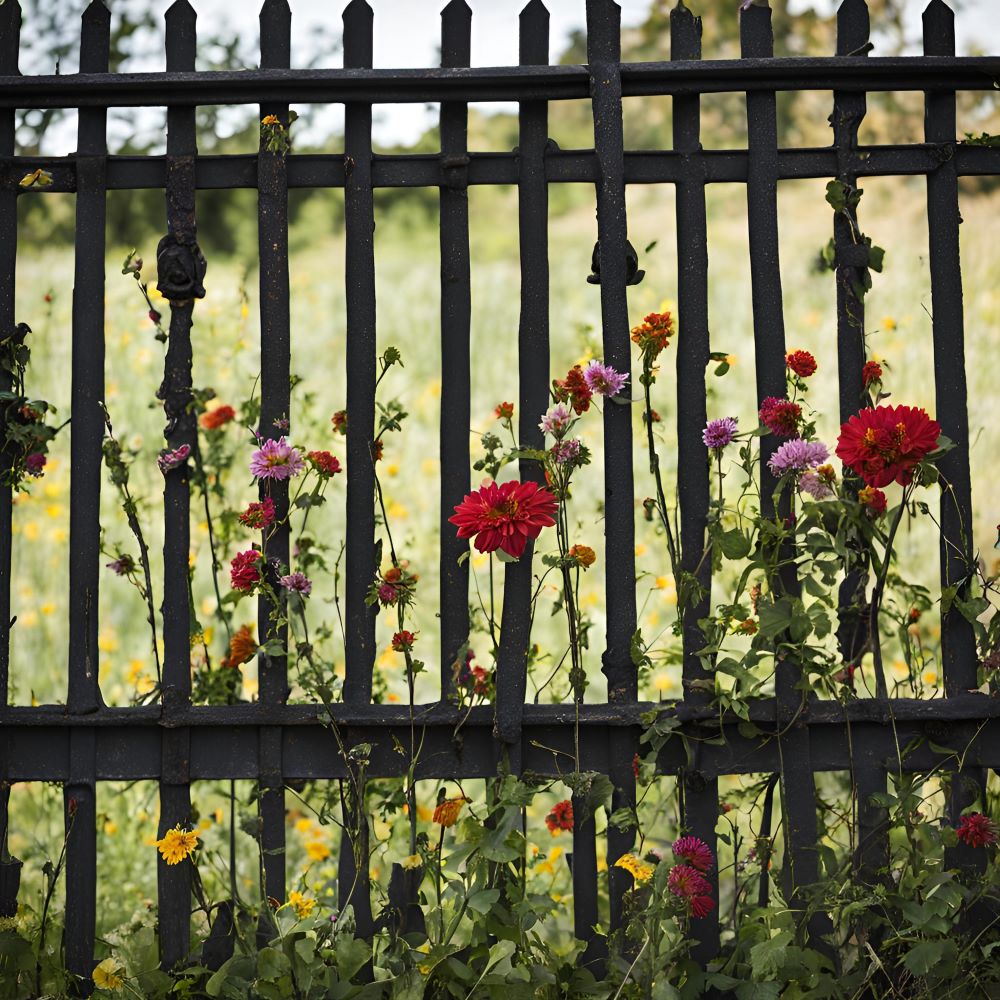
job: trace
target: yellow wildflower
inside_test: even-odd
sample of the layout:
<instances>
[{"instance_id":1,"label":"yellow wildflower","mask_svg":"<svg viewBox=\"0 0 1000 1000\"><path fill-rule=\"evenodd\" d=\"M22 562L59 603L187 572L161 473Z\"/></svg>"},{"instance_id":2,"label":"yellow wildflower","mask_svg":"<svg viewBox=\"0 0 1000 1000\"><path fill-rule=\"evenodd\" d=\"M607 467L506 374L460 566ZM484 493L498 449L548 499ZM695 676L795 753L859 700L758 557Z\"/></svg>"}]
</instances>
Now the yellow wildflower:
<instances>
[{"instance_id":1,"label":"yellow wildflower","mask_svg":"<svg viewBox=\"0 0 1000 1000\"><path fill-rule=\"evenodd\" d=\"M642 861L635 855L630 853L622 856L615 862L615 866L623 869L629 872L637 884L647 881L652 877L654 870L653 866Z\"/></svg>"},{"instance_id":2,"label":"yellow wildflower","mask_svg":"<svg viewBox=\"0 0 1000 1000\"><path fill-rule=\"evenodd\" d=\"M265 126L274 126L280 124L279 119L274 114L270 114L261 119L261 124Z\"/></svg>"},{"instance_id":3,"label":"yellow wildflower","mask_svg":"<svg viewBox=\"0 0 1000 1000\"><path fill-rule=\"evenodd\" d=\"M312 860L321 861L329 857L331 852L327 845L319 841L311 841L304 846L307 854Z\"/></svg>"},{"instance_id":4,"label":"yellow wildflower","mask_svg":"<svg viewBox=\"0 0 1000 1000\"><path fill-rule=\"evenodd\" d=\"M179 825L171 829L167 830L162 839L154 842L167 865L176 865L191 855L197 848L199 834L195 831L185 830Z\"/></svg>"},{"instance_id":5,"label":"yellow wildflower","mask_svg":"<svg viewBox=\"0 0 1000 1000\"><path fill-rule=\"evenodd\" d=\"M307 817L302 817L295 822L295 827L298 832L304 834L308 832L312 827L312 821Z\"/></svg>"},{"instance_id":6,"label":"yellow wildflower","mask_svg":"<svg viewBox=\"0 0 1000 1000\"><path fill-rule=\"evenodd\" d=\"M308 898L296 891L289 893L288 903L294 910L298 919L304 919L310 916L316 904L316 900Z\"/></svg>"},{"instance_id":7,"label":"yellow wildflower","mask_svg":"<svg viewBox=\"0 0 1000 1000\"><path fill-rule=\"evenodd\" d=\"M106 835L111 836L115 835L118 829L117 824L111 820L106 820L103 828Z\"/></svg>"},{"instance_id":8,"label":"yellow wildflower","mask_svg":"<svg viewBox=\"0 0 1000 1000\"><path fill-rule=\"evenodd\" d=\"M109 957L100 962L94 969L92 976L93 982L97 988L117 992L123 987L125 979L123 966L114 958Z\"/></svg>"},{"instance_id":9,"label":"yellow wildflower","mask_svg":"<svg viewBox=\"0 0 1000 1000\"><path fill-rule=\"evenodd\" d=\"M421 856L417 854L413 854L402 859L401 866L404 870L412 870L420 868L422 864Z\"/></svg>"}]
</instances>

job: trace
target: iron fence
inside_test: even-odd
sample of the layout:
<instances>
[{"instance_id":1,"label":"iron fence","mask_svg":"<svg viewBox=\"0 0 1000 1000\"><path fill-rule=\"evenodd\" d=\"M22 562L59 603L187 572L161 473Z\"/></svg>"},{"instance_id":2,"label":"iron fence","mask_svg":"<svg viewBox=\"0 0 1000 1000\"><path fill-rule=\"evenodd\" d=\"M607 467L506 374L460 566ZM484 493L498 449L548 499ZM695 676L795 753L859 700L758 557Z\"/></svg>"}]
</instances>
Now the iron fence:
<instances>
[{"instance_id":1,"label":"iron fence","mask_svg":"<svg viewBox=\"0 0 1000 1000\"><path fill-rule=\"evenodd\" d=\"M548 405L549 301L547 218L549 184L593 184L596 190L604 360L619 370L630 370L626 185L672 184L676 192L680 337L677 342L677 434L683 567L710 589L710 565L699 565L710 504L704 428L709 341L706 185L737 182L747 186L757 395L785 395L785 344L779 260L777 184L786 179L926 175L937 417L956 447L941 463L958 501L942 511L942 582L960 584L957 551L971 557L971 503L957 179L1000 173L1000 149L956 143L956 90L992 90L1000 76L1000 58L956 58L953 12L940 0L924 12L924 56L868 57L869 19L865 0L845 0L839 10L836 57L775 59L769 8L751 4L741 15L741 59L701 62L701 22L680 0L670 17L669 62L621 63L619 8L609 0L587 0L587 66L549 65L548 11L534 0L520 14L520 66L470 69L471 11L459 0L443 9L441 69L372 69L373 12L364 0L353 0L344 12L344 69L290 70L290 12L286 0L266 0L261 13L261 69L237 73L196 71L196 18L188 0L177 0L166 14L166 73L108 73L110 12L94 0L83 15L79 74L27 76L18 73L20 7L10 0L0 5L0 328L14 330L18 182L27 170L47 169L53 183L26 193L75 192L77 222L72 331L72 410L68 684L66 705L9 706L11 492L0 494L0 826L5 838L10 784L46 780L63 784L67 831L65 953L71 971L90 976L95 942L97 786L102 781L156 780L160 790L160 835L192 814L191 782L243 778L259 783L266 894L285 898L285 783L348 777L350 747L370 743L370 777L400 777L407 770L409 708L371 703L376 611L364 602L376 568L373 464L376 346L373 193L380 188L436 187L440 193L441 289L441 700L415 710L425 738L417 779L492 777L501 766L555 776L555 751L572 754L575 706L525 703L531 558L507 566L495 705L472 709L459 747L451 739L460 711L448 698L454 656L468 638L469 569L447 517L470 485L470 272L468 188L475 185L516 185L520 236L519 435L523 447L544 446L536 418ZM196 241L195 191L244 187L258 190L262 435L289 411L288 191L342 187L346 220L347 402L346 682L335 706L288 704L287 661L262 655L258 700L225 707L192 705L189 653L189 471L183 466L165 475L163 696L155 704L121 709L103 705L97 675L101 467L104 431L105 223L109 190L163 188L169 233L160 249L160 288L172 302L163 387L167 447L195 444L190 333L201 266ZM719 775L765 772L780 779L789 864L783 865L790 900L817 877L815 772L851 769L859 809L858 864L872 872L887 858L886 812L872 802L900 745L912 745L904 766L918 770L942 765L934 744L961 752L972 790L957 783L950 808L957 813L1000 760L1000 703L976 691L977 656L971 627L953 610L941 622L946 699L802 700L796 663L778 663L775 695L751 705L752 737L736 718L719 718L699 682L712 678L696 656L709 597L683 613L683 700L666 705L641 704L630 644L636 628L632 415L628 407L606 406L603 416L607 571L606 703L579 705L581 768L611 777L615 809L635 804L634 760L644 714L655 708L677 718L695 753L673 740L661 752L657 770L683 784L683 824L715 849ZM343 153L199 156L194 111L201 104L253 104L284 121L293 101L345 105ZM835 223L840 412L846 420L862 399L864 304L855 291L861 267L847 220ZM372 105L390 102L440 102L440 154L373 154ZM923 91L927 125L924 143L862 147L857 141L869 91ZM776 91L833 90L833 143L823 148L778 148ZM576 933L600 960L595 821L578 807L573 834L573 901ZM79 108L78 152L63 158L16 155L15 108ZM168 967L190 953L191 866L171 866L157 862L161 958ZM108 155L107 108L167 106L166 156ZM669 94L673 100L673 148L636 152L624 150L622 98ZM746 93L748 148L706 151L701 145L701 94ZM478 153L468 148L468 102L519 102L520 144L509 153ZM582 98L593 103L594 149L562 150L548 138L548 102ZM367 871L358 871L346 836L339 867L340 904L353 903L361 936L374 933ZM0 915L14 912L20 863L5 853L0 868ZM699 961L718 953L718 911L694 923ZM628 875L609 868L610 926L619 925ZM608 827L608 862L633 848L634 831ZM269 540L266 554L288 561L286 528ZM765 443L760 465L765 504L772 490ZM274 494L280 520L288 505L287 490ZM522 478L540 474L525 461Z\"/></svg>"}]
</instances>

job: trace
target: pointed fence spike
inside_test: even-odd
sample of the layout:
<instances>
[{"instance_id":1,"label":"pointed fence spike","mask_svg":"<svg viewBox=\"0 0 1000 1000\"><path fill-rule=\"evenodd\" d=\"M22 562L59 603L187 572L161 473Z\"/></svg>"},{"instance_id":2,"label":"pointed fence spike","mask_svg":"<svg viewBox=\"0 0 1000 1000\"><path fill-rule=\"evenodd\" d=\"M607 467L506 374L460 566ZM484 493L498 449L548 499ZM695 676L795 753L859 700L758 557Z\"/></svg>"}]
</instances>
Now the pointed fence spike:
<instances>
[{"instance_id":1,"label":"pointed fence spike","mask_svg":"<svg viewBox=\"0 0 1000 1000\"><path fill-rule=\"evenodd\" d=\"M931 0L922 14L924 50L925 55L942 56L953 56L955 52L955 31L954 12L944 0Z\"/></svg>"},{"instance_id":2,"label":"pointed fence spike","mask_svg":"<svg viewBox=\"0 0 1000 1000\"><path fill-rule=\"evenodd\" d=\"M442 32L441 63L442 67L462 67L469 66L471 61L471 31L472 11L465 0L451 0L441 12Z\"/></svg>"},{"instance_id":3,"label":"pointed fence spike","mask_svg":"<svg viewBox=\"0 0 1000 1000\"><path fill-rule=\"evenodd\" d=\"M343 42L344 50L344 68L370 68L373 62L373 31L374 11L365 0L352 0L344 10L342 17L344 28Z\"/></svg>"},{"instance_id":4,"label":"pointed fence spike","mask_svg":"<svg viewBox=\"0 0 1000 1000\"><path fill-rule=\"evenodd\" d=\"M80 56L80 71L99 73L108 71L110 55L110 12L103 0L92 0L82 15L82 26Z\"/></svg>"},{"instance_id":5,"label":"pointed fence spike","mask_svg":"<svg viewBox=\"0 0 1000 1000\"><path fill-rule=\"evenodd\" d=\"M519 62L525 65L546 65L549 59L549 33L550 15L542 0L531 0L519 14Z\"/></svg>"},{"instance_id":6,"label":"pointed fence spike","mask_svg":"<svg viewBox=\"0 0 1000 1000\"><path fill-rule=\"evenodd\" d=\"M857 51L864 48L870 37L870 18L866 0L843 0L837 12L837 55L842 56L853 54L862 54Z\"/></svg>"},{"instance_id":7,"label":"pointed fence spike","mask_svg":"<svg viewBox=\"0 0 1000 1000\"><path fill-rule=\"evenodd\" d=\"M755 4L741 9L740 23L741 53L743 58L768 58L773 56L773 45L772 12L769 6Z\"/></svg>"},{"instance_id":8,"label":"pointed fence spike","mask_svg":"<svg viewBox=\"0 0 1000 1000\"><path fill-rule=\"evenodd\" d=\"M261 68L286 68L290 65L291 51L291 10L287 0L265 0L259 12L261 59Z\"/></svg>"},{"instance_id":9,"label":"pointed fence spike","mask_svg":"<svg viewBox=\"0 0 1000 1000\"><path fill-rule=\"evenodd\" d=\"M678 0L678 4L670 12L671 59L680 60L701 59L702 21L701 17L696 15L684 4L683 0Z\"/></svg>"},{"instance_id":10,"label":"pointed fence spike","mask_svg":"<svg viewBox=\"0 0 1000 1000\"><path fill-rule=\"evenodd\" d=\"M18 0L6 0L0 7L0 73L7 75L15 75L19 73L18 60L21 20L21 9Z\"/></svg>"},{"instance_id":11,"label":"pointed fence spike","mask_svg":"<svg viewBox=\"0 0 1000 1000\"><path fill-rule=\"evenodd\" d=\"M621 47L620 35L621 29L621 7L613 0L587 0L586 7L587 39L587 58L590 63L620 61Z\"/></svg>"},{"instance_id":12,"label":"pointed fence spike","mask_svg":"<svg viewBox=\"0 0 1000 1000\"><path fill-rule=\"evenodd\" d=\"M166 31L166 54L168 71L181 72L194 70L197 43L196 30L197 15L189 0L176 0L165 13Z\"/></svg>"}]
</instances>

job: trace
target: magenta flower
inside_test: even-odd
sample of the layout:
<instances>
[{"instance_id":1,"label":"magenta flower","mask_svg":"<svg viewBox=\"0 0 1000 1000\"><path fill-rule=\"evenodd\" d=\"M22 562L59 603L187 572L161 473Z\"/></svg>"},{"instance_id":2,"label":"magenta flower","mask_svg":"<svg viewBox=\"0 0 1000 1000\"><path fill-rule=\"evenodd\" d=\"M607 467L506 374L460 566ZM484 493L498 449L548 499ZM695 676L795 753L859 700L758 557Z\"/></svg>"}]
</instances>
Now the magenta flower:
<instances>
[{"instance_id":1,"label":"magenta flower","mask_svg":"<svg viewBox=\"0 0 1000 1000\"><path fill-rule=\"evenodd\" d=\"M390 583L383 582L377 589L377 595L380 602L384 605L388 606L394 604L398 598L398 590Z\"/></svg>"},{"instance_id":2,"label":"magenta flower","mask_svg":"<svg viewBox=\"0 0 1000 1000\"><path fill-rule=\"evenodd\" d=\"M574 461L579 457L581 446L580 438L572 438L559 441L557 441L550 451L555 461L561 464L567 464Z\"/></svg>"},{"instance_id":3,"label":"magenta flower","mask_svg":"<svg viewBox=\"0 0 1000 1000\"><path fill-rule=\"evenodd\" d=\"M714 855L706 843L698 837L690 836L684 836L674 841L671 848L675 858L686 863L692 867L703 873L710 871L714 864Z\"/></svg>"},{"instance_id":4,"label":"magenta flower","mask_svg":"<svg viewBox=\"0 0 1000 1000\"><path fill-rule=\"evenodd\" d=\"M817 466L825 462L828 457L828 449L822 442L814 441L806 441L795 438L781 444L772 455L768 461L768 465L773 475L780 476L792 471L806 470Z\"/></svg>"},{"instance_id":5,"label":"magenta flower","mask_svg":"<svg viewBox=\"0 0 1000 1000\"><path fill-rule=\"evenodd\" d=\"M544 433L559 437L565 432L572 420L572 411L563 403L558 403L550 408L542 417L539 427Z\"/></svg>"},{"instance_id":6,"label":"magenta flower","mask_svg":"<svg viewBox=\"0 0 1000 1000\"><path fill-rule=\"evenodd\" d=\"M157 459L157 463L161 472L165 474L185 463L191 452L191 448L189 444L184 444L173 450L165 450L161 451Z\"/></svg>"},{"instance_id":7,"label":"magenta flower","mask_svg":"<svg viewBox=\"0 0 1000 1000\"><path fill-rule=\"evenodd\" d=\"M703 441L706 446L713 449L720 450L732 443L737 433L737 426L738 418L729 417L710 420L707 424L702 435Z\"/></svg>"},{"instance_id":8,"label":"magenta flower","mask_svg":"<svg viewBox=\"0 0 1000 1000\"><path fill-rule=\"evenodd\" d=\"M585 368L583 374L584 381L593 394L609 397L614 397L620 393L629 377L628 373L621 373L597 360L592 360Z\"/></svg>"},{"instance_id":9,"label":"magenta flower","mask_svg":"<svg viewBox=\"0 0 1000 1000\"><path fill-rule=\"evenodd\" d=\"M47 461L46 455L41 452L36 452L28 455L25 461L25 465L27 474L36 477L41 477Z\"/></svg>"},{"instance_id":10,"label":"magenta flower","mask_svg":"<svg viewBox=\"0 0 1000 1000\"><path fill-rule=\"evenodd\" d=\"M285 589L289 591L301 594L303 596L309 596L312 588L312 581L303 573L299 571L279 577L279 584Z\"/></svg>"},{"instance_id":11,"label":"magenta flower","mask_svg":"<svg viewBox=\"0 0 1000 1000\"><path fill-rule=\"evenodd\" d=\"M305 463L299 451L287 443L283 436L276 440L267 439L251 457L250 466L251 475L261 479L285 480L303 473Z\"/></svg>"}]
</instances>

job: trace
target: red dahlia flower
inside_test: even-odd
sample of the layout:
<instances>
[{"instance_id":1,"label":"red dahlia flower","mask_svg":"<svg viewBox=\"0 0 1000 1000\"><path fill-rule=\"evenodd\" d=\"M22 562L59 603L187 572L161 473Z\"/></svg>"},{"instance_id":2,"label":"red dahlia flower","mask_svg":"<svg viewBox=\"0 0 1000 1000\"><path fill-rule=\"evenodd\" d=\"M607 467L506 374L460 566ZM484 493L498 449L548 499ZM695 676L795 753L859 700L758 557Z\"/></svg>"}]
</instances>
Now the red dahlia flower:
<instances>
[{"instance_id":1,"label":"red dahlia flower","mask_svg":"<svg viewBox=\"0 0 1000 1000\"><path fill-rule=\"evenodd\" d=\"M798 426L802 418L801 406L793 402L775 397L766 397L761 404L759 412L759 419L772 433L779 437L788 438L796 437L798 433Z\"/></svg>"},{"instance_id":2,"label":"red dahlia flower","mask_svg":"<svg viewBox=\"0 0 1000 1000\"><path fill-rule=\"evenodd\" d=\"M980 813L973 813L962 816L956 830L956 834L959 840L971 847L975 848L996 843L998 838L996 825L986 816Z\"/></svg>"},{"instance_id":3,"label":"red dahlia flower","mask_svg":"<svg viewBox=\"0 0 1000 1000\"><path fill-rule=\"evenodd\" d=\"M817 364L813 355L809 352L802 350L797 350L790 353L786 356L786 364L789 370L801 378L807 378L816 372L817 368Z\"/></svg>"},{"instance_id":4,"label":"red dahlia flower","mask_svg":"<svg viewBox=\"0 0 1000 1000\"><path fill-rule=\"evenodd\" d=\"M532 481L526 482L511 481L502 484L490 483L465 497L462 503L454 508L456 513L448 520L457 526L459 539L476 537L475 546L480 552L489 553L499 548L516 559L521 556L529 538L536 538L544 527L553 526L557 502L552 494Z\"/></svg>"},{"instance_id":5,"label":"red dahlia flower","mask_svg":"<svg viewBox=\"0 0 1000 1000\"><path fill-rule=\"evenodd\" d=\"M578 416L589 409L591 399L593 394L584 377L583 368L579 365L575 365L568 372L564 380L553 380L553 393L557 401L569 403Z\"/></svg>"},{"instance_id":6,"label":"red dahlia flower","mask_svg":"<svg viewBox=\"0 0 1000 1000\"><path fill-rule=\"evenodd\" d=\"M887 498L883 491L869 486L867 486L858 491L858 499L868 510L872 514L877 517L885 513L887 508Z\"/></svg>"},{"instance_id":7,"label":"red dahlia flower","mask_svg":"<svg viewBox=\"0 0 1000 1000\"><path fill-rule=\"evenodd\" d=\"M929 417L924 409L907 406L879 406L864 409L843 424L836 450L838 457L872 487L883 487L894 481L905 486L912 482L914 470L921 460L935 448L941 431L940 425Z\"/></svg>"},{"instance_id":8,"label":"red dahlia flower","mask_svg":"<svg viewBox=\"0 0 1000 1000\"><path fill-rule=\"evenodd\" d=\"M689 904L692 915L698 918L706 916L714 907L711 884L699 871L689 865L681 864L673 867L668 875L668 890L674 895L684 900Z\"/></svg>"},{"instance_id":9,"label":"red dahlia flower","mask_svg":"<svg viewBox=\"0 0 1000 1000\"><path fill-rule=\"evenodd\" d=\"M879 363L874 361L869 361L864 364L862 373L863 385L867 389L872 383L881 381L883 374L882 368Z\"/></svg>"},{"instance_id":10,"label":"red dahlia flower","mask_svg":"<svg viewBox=\"0 0 1000 1000\"><path fill-rule=\"evenodd\" d=\"M250 591L261 579L259 564L262 557L261 551L251 549L237 554L231 561L231 585L234 590L245 592Z\"/></svg>"},{"instance_id":11,"label":"red dahlia flower","mask_svg":"<svg viewBox=\"0 0 1000 1000\"><path fill-rule=\"evenodd\" d=\"M324 479L341 472L341 466L339 460L328 451L321 450L307 452L307 459L309 463L319 474Z\"/></svg>"},{"instance_id":12,"label":"red dahlia flower","mask_svg":"<svg viewBox=\"0 0 1000 1000\"><path fill-rule=\"evenodd\" d=\"M562 831L572 831L574 822L572 800L565 800L556 804L546 817L545 822L553 837Z\"/></svg>"}]
</instances>

